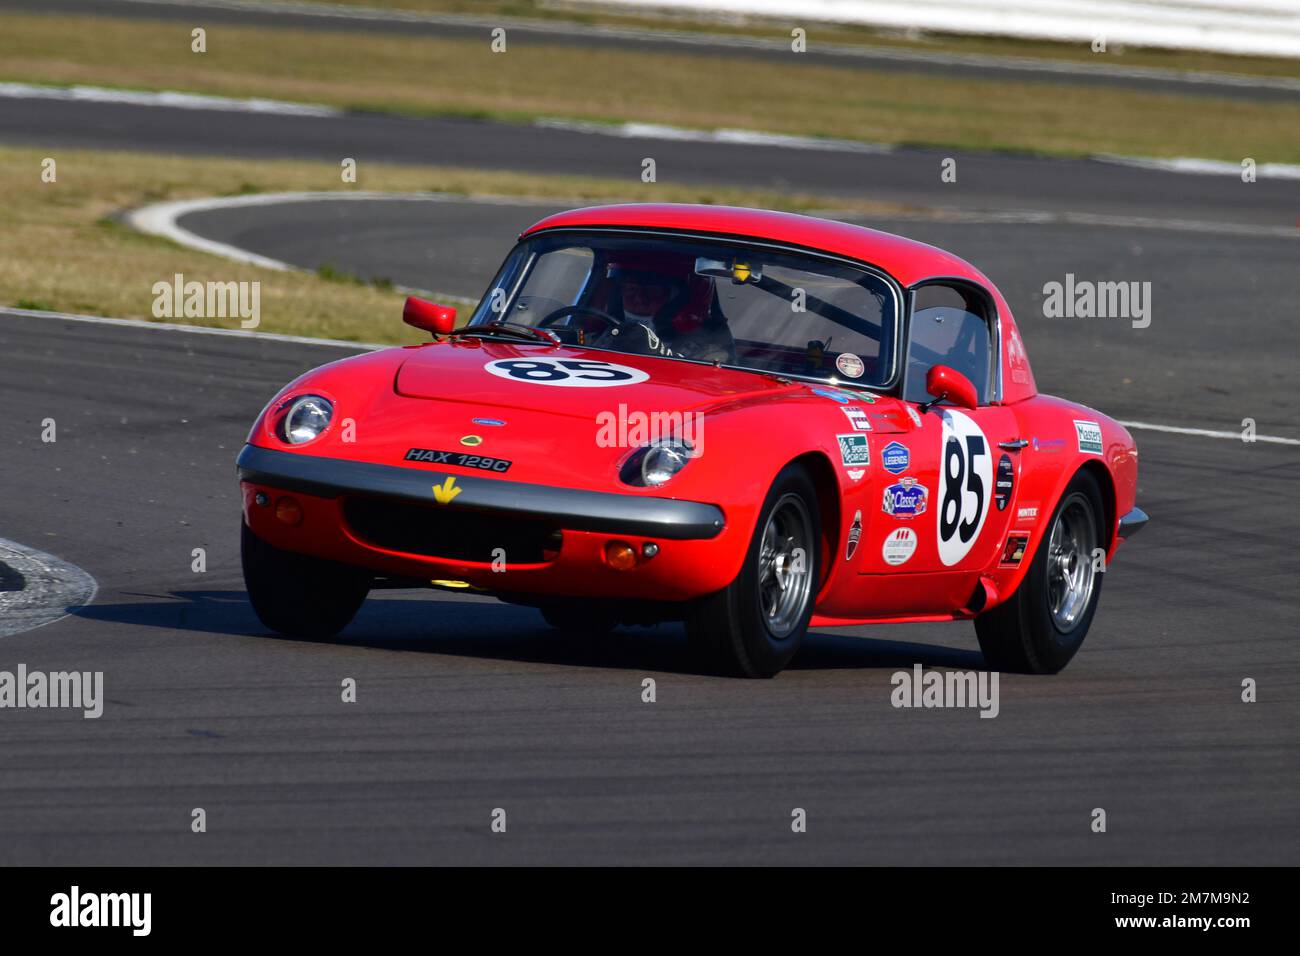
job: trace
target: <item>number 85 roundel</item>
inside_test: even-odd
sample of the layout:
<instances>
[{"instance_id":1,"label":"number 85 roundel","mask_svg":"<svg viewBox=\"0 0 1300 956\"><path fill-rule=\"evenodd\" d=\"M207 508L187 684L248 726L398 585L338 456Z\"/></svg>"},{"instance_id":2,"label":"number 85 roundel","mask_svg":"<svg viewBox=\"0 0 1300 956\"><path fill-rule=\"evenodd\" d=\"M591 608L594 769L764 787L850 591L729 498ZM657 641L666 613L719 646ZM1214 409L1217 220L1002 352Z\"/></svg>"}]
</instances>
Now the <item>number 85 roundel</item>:
<instances>
[{"instance_id":1,"label":"number 85 roundel","mask_svg":"<svg viewBox=\"0 0 1300 956\"><path fill-rule=\"evenodd\" d=\"M936 510L938 530L937 540L940 560L946 567L958 564L968 554L978 537L988 513L992 480L992 458L985 435L973 420L961 412L946 409L942 414L940 473L940 500Z\"/></svg>"}]
</instances>

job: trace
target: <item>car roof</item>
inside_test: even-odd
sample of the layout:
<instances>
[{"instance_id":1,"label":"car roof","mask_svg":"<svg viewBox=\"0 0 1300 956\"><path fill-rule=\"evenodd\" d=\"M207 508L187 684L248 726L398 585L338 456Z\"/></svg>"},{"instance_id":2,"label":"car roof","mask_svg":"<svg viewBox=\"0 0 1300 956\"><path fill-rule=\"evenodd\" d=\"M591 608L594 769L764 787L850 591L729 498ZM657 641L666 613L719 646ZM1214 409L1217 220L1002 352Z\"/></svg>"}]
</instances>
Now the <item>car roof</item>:
<instances>
[{"instance_id":1,"label":"car roof","mask_svg":"<svg viewBox=\"0 0 1300 956\"><path fill-rule=\"evenodd\" d=\"M609 227L667 229L773 241L817 250L869 263L891 275L906 287L930 277L952 277L972 280L993 291L992 285L980 271L961 258L930 245L872 228L796 214L739 207L684 204L620 204L579 208L551 215L522 232L521 239L544 230L564 228Z\"/></svg>"}]
</instances>

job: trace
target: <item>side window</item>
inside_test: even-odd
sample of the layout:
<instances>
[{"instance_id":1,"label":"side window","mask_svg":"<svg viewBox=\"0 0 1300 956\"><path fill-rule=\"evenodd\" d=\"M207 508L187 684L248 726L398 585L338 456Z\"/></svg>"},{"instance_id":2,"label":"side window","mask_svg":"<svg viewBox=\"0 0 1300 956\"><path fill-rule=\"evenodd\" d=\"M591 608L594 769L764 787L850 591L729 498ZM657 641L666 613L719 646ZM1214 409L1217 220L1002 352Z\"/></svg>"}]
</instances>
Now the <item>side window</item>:
<instances>
[{"instance_id":1,"label":"side window","mask_svg":"<svg viewBox=\"0 0 1300 956\"><path fill-rule=\"evenodd\" d=\"M969 378L974 385L982 403L989 401L992 376L992 305L983 293L967 285L934 283L922 286L913 291L904 392L905 400L920 403L932 400L925 387L926 374L934 364L947 365Z\"/></svg>"}]
</instances>

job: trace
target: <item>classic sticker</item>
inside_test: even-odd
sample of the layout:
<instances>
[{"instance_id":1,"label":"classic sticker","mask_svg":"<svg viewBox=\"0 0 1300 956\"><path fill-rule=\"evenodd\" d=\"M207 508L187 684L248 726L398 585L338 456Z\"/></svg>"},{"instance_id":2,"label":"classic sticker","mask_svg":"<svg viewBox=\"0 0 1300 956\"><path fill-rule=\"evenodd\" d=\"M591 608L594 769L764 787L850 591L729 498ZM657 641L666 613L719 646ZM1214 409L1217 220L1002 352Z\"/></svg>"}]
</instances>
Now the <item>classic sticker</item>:
<instances>
[{"instance_id":1,"label":"classic sticker","mask_svg":"<svg viewBox=\"0 0 1300 956\"><path fill-rule=\"evenodd\" d=\"M840 373L850 378L858 378L863 375L865 368L863 361L856 355L851 353L842 353L836 360L836 366Z\"/></svg>"},{"instance_id":2,"label":"classic sticker","mask_svg":"<svg viewBox=\"0 0 1300 956\"><path fill-rule=\"evenodd\" d=\"M960 411L945 409L941 414L939 503L935 510L938 536L937 542L940 559L945 566L955 565L969 553L979 535L988 513L991 498L993 466L986 437L976 422Z\"/></svg>"},{"instance_id":3,"label":"classic sticker","mask_svg":"<svg viewBox=\"0 0 1300 956\"><path fill-rule=\"evenodd\" d=\"M1005 510L1013 492L1014 484L1014 467L1009 456L1004 453L999 460L997 469L995 489L995 502L999 511Z\"/></svg>"},{"instance_id":4,"label":"classic sticker","mask_svg":"<svg viewBox=\"0 0 1300 956\"><path fill-rule=\"evenodd\" d=\"M485 370L495 376L532 384L568 387L608 387L635 384L648 380L650 376L643 370L604 361L538 358L494 360L485 364Z\"/></svg>"},{"instance_id":5,"label":"classic sticker","mask_svg":"<svg viewBox=\"0 0 1300 956\"><path fill-rule=\"evenodd\" d=\"M862 530L861 510L855 511L855 514L849 532L846 548L845 557L846 560L851 560L857 550L859 542L861 538Z\"/></svg>"},{"instance_id":6,"label":"classic sticker","mask_svg":"<svg viewBox=\"0 0 1300 956\"><path fill-rule=\"evenodd\" d=\"M511 467L512 461L503 459L470 454L462 452L412 448L404 455L404 460L431 464L450 465L503 473Z\"/></svg>"},{"instance_id":7,"label":"classic sticker","mask_svg":"<svg viewBox=\"0 0 1300 956\"><path fill-rule=\"evenodd\" d=\"M882 507L883 512L894 517L910 519L926 512L928 504L928 489L913 477L904 477L898 482L887 487L884 492Z\"/></svg>"},{"instance_id":8,"label":"classic sticker","mask_svg":"<svg viewBox=\"0 0 1300 956\"><path fill-rule=\"evenodd\" d=\"M1078 449L1080 453L1102 454L1103 450L1101 429L1099 424L1095 422L1075 420L1074 424L1076 431Z\"/></svg>"},{"instance_id":9,"label":"classic sticker","mask_svg":"<svg viewBox=\"0 0 1300 956\"><path fill-rule=\"evenodd\" d=\"M851 434L836 434L843 465L847 466L870 465L868 437L863 434L853 433Z\"/></svg>"},{"instance_id":10,"label":"classic sticker","mask_svg":"<svg viewBox=\"0 0 1300 956\"><path fill-rule=\"evenodd\" d=\"M910 464L910 452L908 447L898 442L890 442L883 450L881 454L881 465L886 471L897 475L907 470Z\"/></svg>"},{"instance_id":11,"label":"classic sticker","mask_svg":"<svg viewBox=\"0 0 1300 956\"><path fill-rule=\"evenodd\" d=\"M841 407L841 409L853 428L858 431L871 431L871 426L867 415L861 407Z\"/></svg>"},{"instance_id":12,"label":"classic sticker","mask_svg":"<svg viewBox=\"0 0 1300 956\"><path fill-rule=\"evenodd\" d=\"M916 550L917 544L917 536L914 529L907 527L901 527L894 530L885 538L882 548L882 557L886 564L896 566L906 563L912 556Z\"/></svg>"}]
</instances>

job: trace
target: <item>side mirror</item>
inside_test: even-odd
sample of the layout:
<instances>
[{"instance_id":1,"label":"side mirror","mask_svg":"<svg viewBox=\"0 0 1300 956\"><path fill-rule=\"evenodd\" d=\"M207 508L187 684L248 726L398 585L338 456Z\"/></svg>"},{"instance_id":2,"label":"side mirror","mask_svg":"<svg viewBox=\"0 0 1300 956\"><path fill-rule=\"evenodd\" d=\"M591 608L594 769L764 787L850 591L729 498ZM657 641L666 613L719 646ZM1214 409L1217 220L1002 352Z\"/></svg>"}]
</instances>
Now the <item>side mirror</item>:
<instances>
[{"instance_id":1,"label":"side mirror","mask_svg":"<svg viewBox=\"0 0 1300 956\"><path fill-rule=\"evenodd\" d=\"M406 299L403 311L403 321L407 324L435 335L446 335L454 329L457 312L456 308L443 306L412 296Z\"/></svg>"},{"instance_id":2,"label":"side mirror","mask_svg":"<svg viewBox=\"0 0 1300 956\"><path fill-rule=\"evenodd\" d=\"M974 385L967 377L950 367L942 365L935 365L930 368L926 377L926 391L935 398L933 404L946 399L959 407L975 410L978 406L978 395Z\"/></svg>"}]
</instances>

